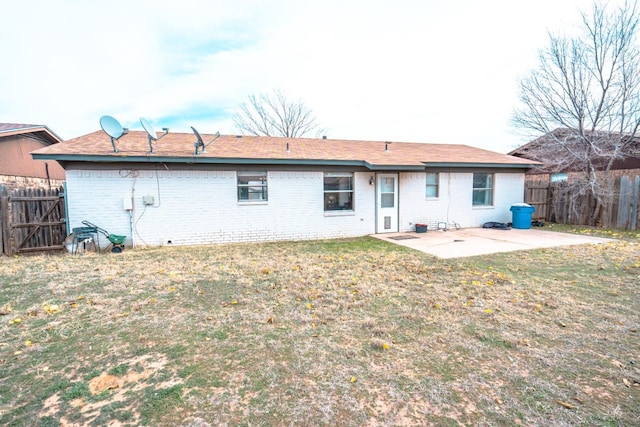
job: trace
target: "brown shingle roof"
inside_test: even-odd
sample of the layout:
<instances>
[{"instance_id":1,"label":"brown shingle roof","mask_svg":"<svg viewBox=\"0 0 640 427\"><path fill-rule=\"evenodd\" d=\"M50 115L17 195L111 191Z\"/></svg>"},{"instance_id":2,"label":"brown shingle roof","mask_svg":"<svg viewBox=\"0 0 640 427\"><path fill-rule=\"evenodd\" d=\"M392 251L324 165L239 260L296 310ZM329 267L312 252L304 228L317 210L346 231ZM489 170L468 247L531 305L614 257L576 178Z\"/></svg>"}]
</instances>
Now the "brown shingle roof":
<instances>
[{"instance_id":1,"label":"brown shingle roof","mask_svg":"<svg viewBox=\"0 0 640 427\"><path fill-rule=\"evenodd\" d=\"M613 155L616 145L624 142L624 149L617 153L619 157L612 165L612 169L629 169L636 168L640 160L640 137L624 133L612 132L584 132L589 141L584 141L578 137L578 131L565 128L556 128L556 129L533 140L511 151L509 155L541 162L539 166L530 171L536 173L552 173L584 170L585 164L584 158L588 157L599 170L604 168ZM590 142L599 148L597 150L590 150Z\"/></svg>"},{"instance_id":2,"label":"brown shingle roof","mask_svg":"<svg viewBox=\"0 0 640 427\"><path fill-rule=\"evenodd\" d=\"M38 128L43 127L40 125L26 124L4 123L0 123L0 132L7 132L11 131L29 129L34 128Z\"/></svg>"},{"instance_id":3,"label":"brown shingle roof","mask_svg":"<svg viewBox=\"0 0 640 427\"><path fill-rule=\"evenodd\" d=\"M345 162L361 163L372 168L379 168L385 166L418 170L428 164L454 166L479 165L526 168L536 162L464 145L454 145L394 142L388 144L389 151L385 151L386 142L325 139L222 135L207 147L206 152L194 155L195 136L190 133L170 133L153 143L154 153L149 153L147 134L142 131L131 131L116 142L119 152L114 152L108 135L99 131L32 152L35 158L74 161L133 161L138 160L165 162L169 159L175 162L196 163L235 163L263 161L267 163L307 163L326 164ZM213 139L215 135L202 134L205 144Z\"/></svg>"}]
</instances>

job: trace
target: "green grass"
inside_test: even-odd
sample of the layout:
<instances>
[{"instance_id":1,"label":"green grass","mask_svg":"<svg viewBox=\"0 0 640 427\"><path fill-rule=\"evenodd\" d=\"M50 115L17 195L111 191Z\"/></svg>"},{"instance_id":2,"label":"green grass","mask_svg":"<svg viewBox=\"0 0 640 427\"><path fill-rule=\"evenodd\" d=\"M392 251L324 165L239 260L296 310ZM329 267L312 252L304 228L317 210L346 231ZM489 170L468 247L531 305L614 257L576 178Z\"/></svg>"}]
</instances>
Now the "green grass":
<instances>
[{"instance_id":1,"label":"green grass","mask_svg":"<svg viewBox=\"0 0 640 427\"><path fill-rule=\"evenodd\" d=\"M125 374L129 369L129 365L127 364L121 364L110 369L108 372L111 375L117 376L121 376Z\"/></svg>"},{"instance_id":2,"label":"green grass","mask_svg":"<svg viewBox=\"0 0 640 427\"><path fill-rule=\"evenodd\" d=\"M148 425L152 421L162 420L165 415L174 411L178 408L182 402L182 385L175 385L170 387L161 389L148 389L145 396L144 402L141 409L141 418L142 424Z\"/></svg>"},{"instance_id":3,"label":"green grass","mask_svg":"<svg viewBox=\"0 0 640 427\"><path fill-rule=\"evenodd\" d=\"M69 388L64 391L62 395L62 399L66 401L88 397L90 394L89 389L87 383L81 382L72 383Z\"/></svg>"},{"instance_id":4,"label":"green grass","mask_svg":"<svg viewBox=\"0 0 640 427\"><path fill-rule=\"evenodd\" d=\"M118 254L0 258L0 425L105 425L115 421L127 425L367 425L637 425L640 396L640 247L635 236L626 234L613 243L507 253L445 261L373 238L321 241L138 249ZM93 391L97 382L110 376L112 384Z\"/></svg>"}]
</instances>

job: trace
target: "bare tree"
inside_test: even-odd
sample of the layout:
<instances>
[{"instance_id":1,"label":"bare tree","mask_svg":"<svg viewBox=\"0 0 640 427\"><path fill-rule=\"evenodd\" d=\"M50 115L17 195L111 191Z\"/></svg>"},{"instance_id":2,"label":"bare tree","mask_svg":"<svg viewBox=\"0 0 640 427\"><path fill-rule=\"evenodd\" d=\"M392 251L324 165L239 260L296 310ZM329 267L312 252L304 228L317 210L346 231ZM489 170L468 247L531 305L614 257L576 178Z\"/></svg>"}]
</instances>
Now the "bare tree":
<instances>
[{"instance_id":1,"label":"bare tree","mask_svg":"<svg viewBox=\"0 0 640 427\"><path fill-rule=\"evenodd\" d=\"M540 64L530 75L519 82L521 108L515 112L514 122L516 126L530 130L535 134L545 134L545 138L538 138L542 143L530 147L530 157L544 159L550 169L579 171L584 178L573 183L579 195L590 197L595 201L589 215L589 222L592 226L597 222L603 206L612 192L611 168L614 163L636 152L638 145L636 137L640 123L640 52L638 44L639 17L636 0L614 10L608 10L606 6L595 3L590 14L582 13L581 35L573 37L549 35L550 45L539 53Z\"/></svg>"},{"instance_id":2,"label":"bare tree","mask_svg":"<svg viewBox=\"0 0 640 427\"><path fill-rule=\"evenodd\" d=\"M300 101L290 101L282 90L276 90L271 94L250 95L248 102L244 102L239 105L239 110L233 117L234 123L239 132L255 135L289 137L293 138L305 136L313 133L318 137L323 130L319 128L311 110Z\"/></svg>"}]
</instances>

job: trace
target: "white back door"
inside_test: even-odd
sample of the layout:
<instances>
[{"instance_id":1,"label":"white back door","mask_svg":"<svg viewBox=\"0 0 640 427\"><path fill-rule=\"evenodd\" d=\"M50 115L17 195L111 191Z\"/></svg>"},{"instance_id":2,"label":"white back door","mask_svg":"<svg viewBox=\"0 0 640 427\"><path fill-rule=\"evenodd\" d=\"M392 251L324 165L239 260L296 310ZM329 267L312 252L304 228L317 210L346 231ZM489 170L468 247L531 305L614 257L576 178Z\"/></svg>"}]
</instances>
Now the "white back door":
<instances>
[{"instance_id":1,"label":"white back door","mask_svg":"<svg viewBox=\"0 0 640 427\"><path fill-rule=\"evenodd\" d=\"M377 233L381 233L398 232L398 174L377 174L376 191L376 203Z\"/></svg>"}]
</instances>

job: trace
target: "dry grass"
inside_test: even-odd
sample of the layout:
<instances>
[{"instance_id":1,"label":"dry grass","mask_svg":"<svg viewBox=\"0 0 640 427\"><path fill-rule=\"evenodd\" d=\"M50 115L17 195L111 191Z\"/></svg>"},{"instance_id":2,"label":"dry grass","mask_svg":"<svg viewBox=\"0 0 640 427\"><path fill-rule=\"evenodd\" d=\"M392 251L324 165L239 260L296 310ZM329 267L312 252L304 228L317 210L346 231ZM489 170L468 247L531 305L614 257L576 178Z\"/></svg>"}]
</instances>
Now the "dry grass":
<instances>
[{"instance_id":1,"label":"dry grass","mask_svg":"<svg viewBox=\"0 0 640 427\"><path fill-rule=\"evenodd\" d=\"M157 248L104 255L0 258L0 425L375 425L640 425L640 247L634 239L602 245L539 250L444 261L373 238L337 241Z\"/></svg>"}]
</instances>

